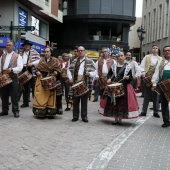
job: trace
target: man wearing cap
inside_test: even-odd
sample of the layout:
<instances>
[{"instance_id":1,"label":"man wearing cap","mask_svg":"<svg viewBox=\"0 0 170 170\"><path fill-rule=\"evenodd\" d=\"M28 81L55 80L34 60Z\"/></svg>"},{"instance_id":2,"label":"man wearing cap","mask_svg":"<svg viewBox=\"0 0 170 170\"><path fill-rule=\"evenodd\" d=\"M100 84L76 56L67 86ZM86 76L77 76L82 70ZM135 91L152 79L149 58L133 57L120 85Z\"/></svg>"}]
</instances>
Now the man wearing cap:
<instances>
[{"instance_id":1,"label":"man wearing cap","mask_svg":"<svg viewBox=\"0 0 170 170\"><path fill-rule=\"evenodd\" d=\"M18 95L18 79L17 74L21 72L23 67L23 62L21 56L20 56L16 53L13 51L14 47L14 42L10 40L8 42L7 40L6 47L7 52L6 54L2 54L2 56L0 59L1 66L0 69L1 74L8 74L11 80L13 81L9 84L8 84L1 88L2 109L2 111L0 114L0 116L8 115L9 108L8 103L9 99L9 95L11 96L12 106L12 111L14 115L15 119L19 117L19 112L18 99L17 101Z\"/></svg>"},{"instance_id":2,"label":"man wearing cap","mask_svg":"<svg viewBox=\"0 0 170 170\"><path fill-rule=\"evenodd\" d=\"M23 91L22 89L23 95L23 105L22 103L21 107L28 107L29 105L30 89L31 87L32 91L32 96L34 96L34 89L36 77L35 71L35 67L38 65L40 58L40 54L35 50L31 48L32 44L29 40L25 40L23 44L22 43L23 49L22 55L23 61L23 67L24 65L22 72L23 73L27 70L32 74L32 78L26 83L23 86Z\"/></svg>"}]
</instances>

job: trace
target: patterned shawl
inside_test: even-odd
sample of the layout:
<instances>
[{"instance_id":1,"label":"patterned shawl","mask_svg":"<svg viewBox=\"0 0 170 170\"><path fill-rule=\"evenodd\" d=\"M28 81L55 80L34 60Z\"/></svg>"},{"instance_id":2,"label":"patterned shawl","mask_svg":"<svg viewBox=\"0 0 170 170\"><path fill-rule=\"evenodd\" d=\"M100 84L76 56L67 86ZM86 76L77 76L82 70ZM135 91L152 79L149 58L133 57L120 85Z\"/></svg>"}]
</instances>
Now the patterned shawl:
<instances>
[{"instance_id":1,"label":"patterned shawl","mask_svg":"<svg viewBox=\"0 0 170 170\"><path fill-rule=\"evenodd\" d=\"M55 71L60 71L61 69L60 64L57 58L53 57L51 57L49 62L46 61L45 57L43 58L41 58L39 63L37 67L38 70L41 71L45 72L52 73Z\"/></svg>"}]
</instances>

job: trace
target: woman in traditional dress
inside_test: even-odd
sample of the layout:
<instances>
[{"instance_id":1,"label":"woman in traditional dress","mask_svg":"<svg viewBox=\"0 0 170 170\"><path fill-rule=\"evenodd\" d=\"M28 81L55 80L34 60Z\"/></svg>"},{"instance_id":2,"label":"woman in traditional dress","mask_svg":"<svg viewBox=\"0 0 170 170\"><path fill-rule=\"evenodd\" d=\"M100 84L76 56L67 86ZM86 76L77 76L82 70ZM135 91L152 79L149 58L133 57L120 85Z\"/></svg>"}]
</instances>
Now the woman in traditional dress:
<instances>
[{"instance_id":1,"label":"woman in traditional dress","mask_svg":"<svg viewBox=\"0 0 170 170\"><path fill-rule=\"evenodd\" d=\"M119 82L123 84L124 91L124 95L120 97L114 97L114 94L110 94L108 90L108 85L106 88L105 92L103 96L106 100L107 99L105 106L102 113L102 109L100 107L99 112L104 116L111 117L115 118L115 122L112 124L117 124L122 125L122 119L126 119L139 117L138 116L138 109L139 109L137 101L135 92L133 88L130 83L133 78L132 76L131 69L130 65L126 64L125 61L125 57L123 52L120 52L118 55L118 63L112 65L109 74L111 78L109 79L108 80L108 84L112 82L111 81L115 82Z\"/></svg>"},{"instance_id":2,"label":"woman in traditional dress","mask_svg":"<svg viewBox=\"0 0 170 170\"><path fill-rule=\"evenodd\" d=\"M53 76L57 79L60 75L60 64L57 58L53 57L52 56L52 49L48 47L46 47L44 53L45 51L45 57L41 59L37 67L36 74L37 74L37 78L35 86L35 91L33 103L33 111L34 115L43 117L48 116L52 116L57 114L56 103L56 89L50 90L43 90L41 83L41 79L48 76Z\"/></svg>"}]
</instances>

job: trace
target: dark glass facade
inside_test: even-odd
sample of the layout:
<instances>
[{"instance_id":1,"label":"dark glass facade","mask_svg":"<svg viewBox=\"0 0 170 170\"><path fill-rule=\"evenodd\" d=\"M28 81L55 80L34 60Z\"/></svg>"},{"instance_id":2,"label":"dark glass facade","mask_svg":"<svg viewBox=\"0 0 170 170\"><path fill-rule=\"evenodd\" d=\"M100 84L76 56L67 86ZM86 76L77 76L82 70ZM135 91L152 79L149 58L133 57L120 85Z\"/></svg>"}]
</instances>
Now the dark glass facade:
<instances>
[{"instance_id":1,"label":"dark glass facade","mask_svg":"<svg viewBox=\"0 0 170 170\"><path fill-rule=\"evenodd\" d=\"M81 45L90 50L101 50L102 47L110 47L114 44L117 45L125 50L129 50L128 43L128 36L130 27L134 24L136 19L135 16L135 12L136 0L63 0L63 14L64 12L63 24L51 25L53 32L50 37L51 41L58 42L58 50L63 49L72 49L76 45Z\"/></svg>"}]
</instances>

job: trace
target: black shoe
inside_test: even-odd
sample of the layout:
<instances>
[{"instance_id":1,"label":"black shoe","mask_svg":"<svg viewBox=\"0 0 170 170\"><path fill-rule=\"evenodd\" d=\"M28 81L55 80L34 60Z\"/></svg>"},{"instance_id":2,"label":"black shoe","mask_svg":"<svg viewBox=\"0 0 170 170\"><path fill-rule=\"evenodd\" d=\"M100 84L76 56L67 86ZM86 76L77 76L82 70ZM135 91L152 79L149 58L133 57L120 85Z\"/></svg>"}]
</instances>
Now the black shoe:
<instances>
[{"instance_id":1,"label":"black shoe","mask_svg":"<svg viewBox=\"0 0 170 170\"><path fill-rule=\"evenodd\" d=\"M82 119L83 122L88 123L88 119L86 118Z\"/></svg>"},{"instance_id":2,"label":"black shoe","mask_svg":"<svg viewBox=\"0 0 170 170\"><path fill-rule=\"evenodd\" d=\"M160 118L160 115L158 113L154 113L153 116L157 118Z\"/></svg>"},{"instance_id":3,"label":"black shoe","mask_svg":"<svg viewBox=\"0 0 170 170\"><path fill-rule=\"evenodd\" d=\"M78 121L78 118L74 118L73 117L72 122L74 122Z\"/></svg>"},{"instance_id":4,"label":"black shoe","mask_svg":"<svg viewBox=\"0 0 170 170\"><path fill-rule=\"evenodd\" d=\"M95 99L91 102L97 102L99 100Z\"/></svg>"},{"instance_id":5,"label":"black shoe","mask_svg":"<svg viewBox=\"0 0 170 170\"><path fill-rule=\"evenodd\" d=\"M146 113L141 112L139 115L140 116L146 116Z\"/></svg>"},{"instance_id":6,"label":"black shoe","mask_svg":"<svg viewBox=\"0 0 170 170\"><path fill-rule=\"evenodd\" d=\"M11 102L8 102L8 105L11 105Z\"/></svg>"},{"instance_id":7,"label":"black shoe","mask_svg":"<svg viewBox=\"0 0 170 170\"><path fill-rule=\"evenodd\" d=\"M119 123L117 122L113 122L112 125L117 125Z\"/></svg>"},{"instance_id":8,"label":"black shoe","mask_svg":"<svg viewBox=\"0 0 170 170\"><path fill-rule=\"evenodd\" d=\"M60 115L64 114L63 113L63 111L64 110L61 109L57 110L57 114Z\"/></svg>"},{"instance_id":9,"label":"black shoe","mask_svg":"<svg viewBox=\"0 0 170 170\"><path fill-rule=\"evenodd\" d=\"M166 123L162 124L162 127L164 128L170 126L170 123Z\"/></svg>"},{"instance_id":10,"label":"black shoe","mask_svg":"<svg viewBox=\"0 0 170 170\"><path fill-rule=\"evenodd\" d=\"M71 109L70 108L66 108L65 111L70 111Z\"/></svg>"},{"instance_id":11,"label":"black shoe","mask_svg":"<svg viewBox=\"0 0 170 170\"><path fill-rule=\"evenodd\" d=\"M21 108L28 107L30 106L27 104L23 104L20 106Z\"/></svg>"},{"instance_id":12,"label":"black shoe","mask_svg":"<svg viewBox=\"0 0 170 170\"><path fill-rule=\"evenodd\" d=\"M14 112L14 116L15 118L19 118L19 112Z\"/></svg>"},{"instance_id":13,"label":"black shoe","mask_svg":"<svg viewBox=\"0 0 170 170\"><path fill-rule=\"evenodd\" d=\"M0 116L8 115L8 112L3 112L3 110L0 114Z\"/></svg>"}]
</instances>

